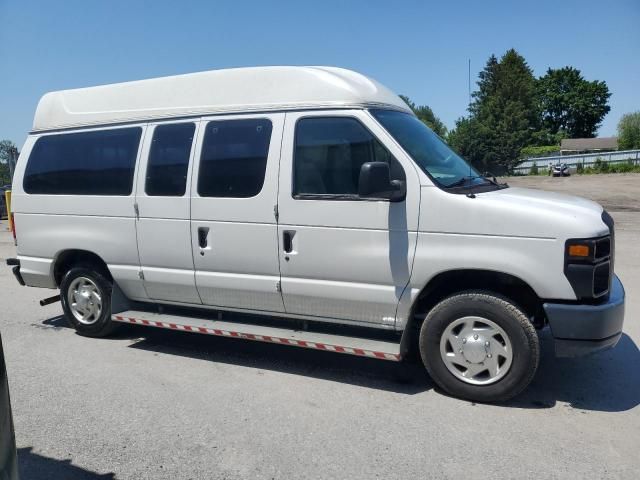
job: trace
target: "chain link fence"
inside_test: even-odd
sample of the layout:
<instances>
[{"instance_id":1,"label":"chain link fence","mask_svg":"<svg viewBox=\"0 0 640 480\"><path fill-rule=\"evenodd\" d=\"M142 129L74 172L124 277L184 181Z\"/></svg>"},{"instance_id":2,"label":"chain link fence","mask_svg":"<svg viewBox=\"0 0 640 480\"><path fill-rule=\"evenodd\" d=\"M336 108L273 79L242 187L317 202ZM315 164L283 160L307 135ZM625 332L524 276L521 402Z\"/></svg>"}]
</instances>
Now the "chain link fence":
<instances>
[{"instance_id":1,"label":"chain link fence","mask_svg":"<svg viewBox=\"0 0 640 480\"><path fill-rule=\"evenodd\" d=\"M623 151L618 151L571 155L565 155L541 157L533 157L523 160L514 170L515 175L528 175L535 163L539 170L548 168L548 164L565 163L570 167L576 168L580 165L585 168L592 166L599 160L604 163L616 164L623 163L630 163L634 165L640 165L640 150L627 150Z\"/></svg>"}]
</instances>

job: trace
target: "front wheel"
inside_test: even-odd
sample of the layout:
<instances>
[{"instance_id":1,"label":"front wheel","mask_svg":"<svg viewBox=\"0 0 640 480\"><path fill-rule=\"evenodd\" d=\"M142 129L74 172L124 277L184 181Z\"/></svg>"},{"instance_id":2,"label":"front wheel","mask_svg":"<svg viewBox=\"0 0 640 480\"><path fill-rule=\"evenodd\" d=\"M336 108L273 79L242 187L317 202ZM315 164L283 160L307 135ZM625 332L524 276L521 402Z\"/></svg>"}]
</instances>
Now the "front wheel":
<instances>
[{"instance_id":1,"label":"front wheel","mask_svg":"<svg viewBox=\"0 0 640 480\"><path fill-rule=\"evenodd\" d=\"M481 402L504 401L516 395L526 388L533 378L539 362L539 344L535 329L524 313L508 299L488 292L474 291L454 295L443 300L430 311L421 327L419 343L422 360L431 377L443 390L457 397Z\"/></svg>"},{"instance_id":2,"label":"front wheel","mask_svg":"<svg viewBox=\"0 0 640 480\"><path fill-rule=\"evenodd\" d=\"M61 300L63 310L68 321L81 335L93 337L101 337L109 335L117 328L117 324L111 321L111 302L112 282L103 274L88 266L78 266L70 269L64 276L60 284Z\"/></svg>"}]
</instances>

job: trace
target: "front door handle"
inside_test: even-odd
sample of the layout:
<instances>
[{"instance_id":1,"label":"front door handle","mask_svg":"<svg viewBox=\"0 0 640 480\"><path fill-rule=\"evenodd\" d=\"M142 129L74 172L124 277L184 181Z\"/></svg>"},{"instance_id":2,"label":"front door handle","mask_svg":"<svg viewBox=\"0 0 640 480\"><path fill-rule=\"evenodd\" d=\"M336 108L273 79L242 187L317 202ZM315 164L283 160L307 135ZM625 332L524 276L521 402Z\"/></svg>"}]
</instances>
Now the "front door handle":
<instances>
[{"instance_id":1,"label":"front door handle","mask_svg":"<svg viewBox=\"0 0 640 480\"><path fill-rule=\"evenodd\" d=\"M199 227L198 230L198 235L199 247L203 249L207 247L208 242L208 238L209 228L207 227Z\"/></svg>"}]
</instances>

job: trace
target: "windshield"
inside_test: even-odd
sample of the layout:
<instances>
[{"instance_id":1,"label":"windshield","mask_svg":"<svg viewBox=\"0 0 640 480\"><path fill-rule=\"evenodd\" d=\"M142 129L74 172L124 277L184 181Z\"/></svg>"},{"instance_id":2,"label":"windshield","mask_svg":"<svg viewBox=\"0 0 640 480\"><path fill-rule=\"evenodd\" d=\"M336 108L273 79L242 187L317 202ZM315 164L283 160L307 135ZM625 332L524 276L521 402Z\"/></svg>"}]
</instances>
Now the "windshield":
<instances>
[{"instance_id":1,"label":"windshield","mask_svg":"<svg viewBox=\"0 0 640 480\"><path fill-rule=\"evenodd\" d=\"M414 160L422 170L442 187L459 186L464 183L473 185L487 183L485 179L473 168L450 148L444 141L416 117L410 114L397 111L385 110L371 110L372 114Z\"/></svg>"}]
</instances>

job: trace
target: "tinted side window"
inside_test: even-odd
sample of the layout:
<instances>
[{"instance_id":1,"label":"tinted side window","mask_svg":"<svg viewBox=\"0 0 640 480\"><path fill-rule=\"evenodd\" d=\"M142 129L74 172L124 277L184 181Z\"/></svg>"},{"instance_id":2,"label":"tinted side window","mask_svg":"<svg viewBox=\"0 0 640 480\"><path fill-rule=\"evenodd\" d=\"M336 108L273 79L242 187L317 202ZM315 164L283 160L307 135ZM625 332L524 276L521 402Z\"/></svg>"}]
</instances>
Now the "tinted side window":
<instances>
[{"instance_id":1,"label":"tinted side window","mask_svg":"<svg viewBox=\"0 0 640 480\"><path fill-rule=\"evenodd\" d=\"M300 119L296 124L294 169L294 195L336 195L357 197L361 165L367 162L381 161L390 164L391 180L405 180L404 172L401 166L382 144L357 120L353 118L334 117L328 118L315 117Z\"/></svg>"},{"instance_id":2,"label":"tinted side window","mask_svg":"<svg viewBox=\"0 0 640 480\"><path fill-rule=\"evenodd\" d=\"M141 133L141 127L128 128L44 136L37 140L27 164L23 184L25 192L31 194L117 195L131 195L134 171Z\"/></svg>"},{"instance_id":3,"label":"tinted side window","mask_svg":"<svg viewBox=\"0 0 640 480\"><path fill-rule=\"evenodd\" d=\"M146 194L152 196L183 196L186 190L187 173L195 128L195 123L181 123L179 124L160 125L155 128L147 166L145 189Z\"/></svg>"},{"instance_id":4,"label":"tinted side window","mask_svg":"<svg viewBox=\"0 0 640 480\"><path fill-rule=\"evenodd\" d=\"M207 125L199 170L198 187L198 195L205 197L231 197L242 198L253 197L261 191L264 181L269 146L272 128L271 122L266 119L249 119L243 120L212 121Z\"/></svg>"}]
</instances>

